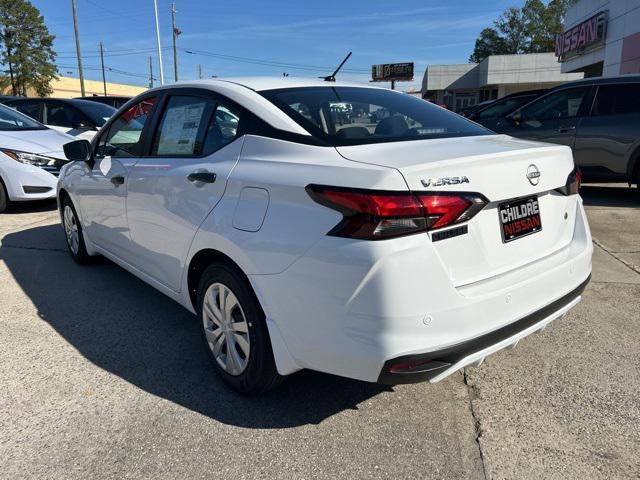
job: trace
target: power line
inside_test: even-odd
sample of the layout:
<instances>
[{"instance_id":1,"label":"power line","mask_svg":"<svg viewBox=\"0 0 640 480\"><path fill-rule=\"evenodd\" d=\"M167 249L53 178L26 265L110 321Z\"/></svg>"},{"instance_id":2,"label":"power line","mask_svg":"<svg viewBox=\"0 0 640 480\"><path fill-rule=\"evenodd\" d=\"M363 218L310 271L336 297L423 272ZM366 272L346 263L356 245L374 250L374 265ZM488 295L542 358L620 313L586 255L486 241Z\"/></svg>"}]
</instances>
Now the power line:
<instances>
[{"instance_id":1,"label":"power line","mask_svg":"<svg viewBox=\"0 0 640 480\"><path fill-rule=\"evenodd\" d=\"M180 48L183 52L190 54L206 56L244 63L247 63L282 68L286 68L318 72L325 72L332 71L335 67L300 64L246 57L236 56L199 50L184 49ZM356 73L367 74L372 71L369 69L344 68L343 71L349 73Z\"/></svg>"}]
</instances>

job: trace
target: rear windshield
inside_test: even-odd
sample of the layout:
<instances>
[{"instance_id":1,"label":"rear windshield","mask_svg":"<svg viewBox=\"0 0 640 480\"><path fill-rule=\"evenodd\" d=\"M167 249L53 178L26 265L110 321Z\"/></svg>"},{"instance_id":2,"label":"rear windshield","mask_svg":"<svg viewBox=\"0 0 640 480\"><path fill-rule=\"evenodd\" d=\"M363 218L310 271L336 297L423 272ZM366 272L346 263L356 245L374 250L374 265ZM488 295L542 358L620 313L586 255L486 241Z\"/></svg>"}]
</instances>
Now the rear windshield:
<instances>
[{"instance_id":1,"label":"rear windshield","mask_svg":"<svg viewBox=\"0 0 640 480\"><path fill-rule=\"evenodd\" d=\"M385 89L350 87L303 87L264 91L260 93L277 106L314 136L334 146L340 146L451 137L486 135L492 133L484 128L458 115L419 98Z\"/></svg>"}]
</instances>

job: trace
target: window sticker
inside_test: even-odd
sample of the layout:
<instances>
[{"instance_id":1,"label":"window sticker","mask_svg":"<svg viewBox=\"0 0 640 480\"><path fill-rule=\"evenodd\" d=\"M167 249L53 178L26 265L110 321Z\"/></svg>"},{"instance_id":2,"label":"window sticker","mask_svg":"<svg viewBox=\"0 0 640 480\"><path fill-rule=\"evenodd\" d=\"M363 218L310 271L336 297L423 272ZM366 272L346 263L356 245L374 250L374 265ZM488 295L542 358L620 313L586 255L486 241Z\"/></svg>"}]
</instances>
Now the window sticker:
<instances>
[{"instance_id":1,"label":"window sticker","mask_svg":"<svg viewBox=\"0 0 640 480\"><path fill-rule=\"evenodd\" d=\"M157 150L158 155L165 155L176 154L181 155L194 154L195 144L200 124L206 103L201 101L201 103L191 104L183 106L173 107L167 111L162 124Z\"/></svg>"}]
</instances>

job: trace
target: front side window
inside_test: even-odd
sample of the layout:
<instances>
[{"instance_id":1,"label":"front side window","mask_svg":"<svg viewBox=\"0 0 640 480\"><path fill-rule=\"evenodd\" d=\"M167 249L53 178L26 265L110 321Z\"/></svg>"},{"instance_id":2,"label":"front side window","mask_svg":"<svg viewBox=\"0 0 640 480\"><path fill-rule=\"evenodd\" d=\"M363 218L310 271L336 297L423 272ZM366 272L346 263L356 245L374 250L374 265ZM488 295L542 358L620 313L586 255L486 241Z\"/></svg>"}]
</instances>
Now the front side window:
<instances>
[{"instance_id":1,"label":"front side window","mask_svg":"<svg viewBox=\"0 0 640 480\"><path fill-rule=\"evenodd\" d=\"M464 136L485 135L492 134L483 127L419 98L385 89L350 87L302 87L259 92L277 106L314 136L332 145L337 146Z\"/></svg>"},{"instance_id":2,"label":"front side window","mask_svg":"<svg viewBox=\"0 0 640 480\"><path fill-rule=\"evenodd\" d=\"M577 117L583 102L587 95L589 87L580 87L578 88L570 88L549 94L530 104L524 107L520 111L523 121L532 120L541 121L546 120L572 118Z\"/></svg>"},{"instance_id":3,"label":"front side window","mask_svg":"<svg viewBox=\"0 0 640 480\"><path fill-rule=\"evenodd\" d=\"M524 96L520 97L515 97L496 101L495 103L478 113L474 118L479 119L502 118L535 98L532 96Z\"/></svg>"},{"instance_id":4,"label":"front side window","mask_svg":"<svg viewBox=\"0 0 640 480\"><path fill-rule=\"evenodd\" d=\"M13 131L46 129L47 128L25 115L21 113L3 105L0 105L0 131Z\"/></svg>"},{"instance_id":5,"label":"front side window","mask_svg":"<svg viewBox=\"0 0 640 480\"><path fill-rule=\"evenodd\" d=\"M46 103L46 122L48 125L72 128L82 125L87 126L89 122L82 113L73 107L60 103Z\"/></svg>"},{"instance_id":6,"label":"front side window","mask_svg":"<svg viewBox=\"0 0 640 480\"><path fill-rule=\"evenodd\" d=\"M640 113L640 83L631 84L609 85L600 86L593 106L592 115L618 115Z\"/></svg>"},{"instance_id":7,"label":"front side window","mask_svg":"<svg viewBox=\"0 0 640 480\"><path fill-rule=\"evenodd\" d=\"M99 143L98 152L98 156L110 155L116 157L133 157L142 155L142 131L152 111L156 101L156 97L149 97L135 104L122 113L111 125L107 133L103 135Z\"/></svg>"}]
</instances>

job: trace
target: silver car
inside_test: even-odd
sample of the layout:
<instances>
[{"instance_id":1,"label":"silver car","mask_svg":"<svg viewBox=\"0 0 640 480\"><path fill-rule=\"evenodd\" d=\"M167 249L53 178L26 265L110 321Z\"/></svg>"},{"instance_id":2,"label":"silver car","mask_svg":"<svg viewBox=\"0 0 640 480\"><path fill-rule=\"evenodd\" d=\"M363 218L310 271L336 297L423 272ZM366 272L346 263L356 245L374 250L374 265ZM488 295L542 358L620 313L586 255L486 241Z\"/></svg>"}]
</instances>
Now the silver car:
<instances>
[{"instance_id":1,"label":"silver car","mask_svg":"<svg viewBox=\"0 0 640 480\"><path fill-rule=\"evenodd\" d=\"M575 163L582 171L584 181L613 182L625 181L631 185L640 183L640 75L627 75L622 77L591 78L563 84L517 110L495 126L495 131L517 137L567 145L573 149Z\"/></svg>"}]
</instances>

